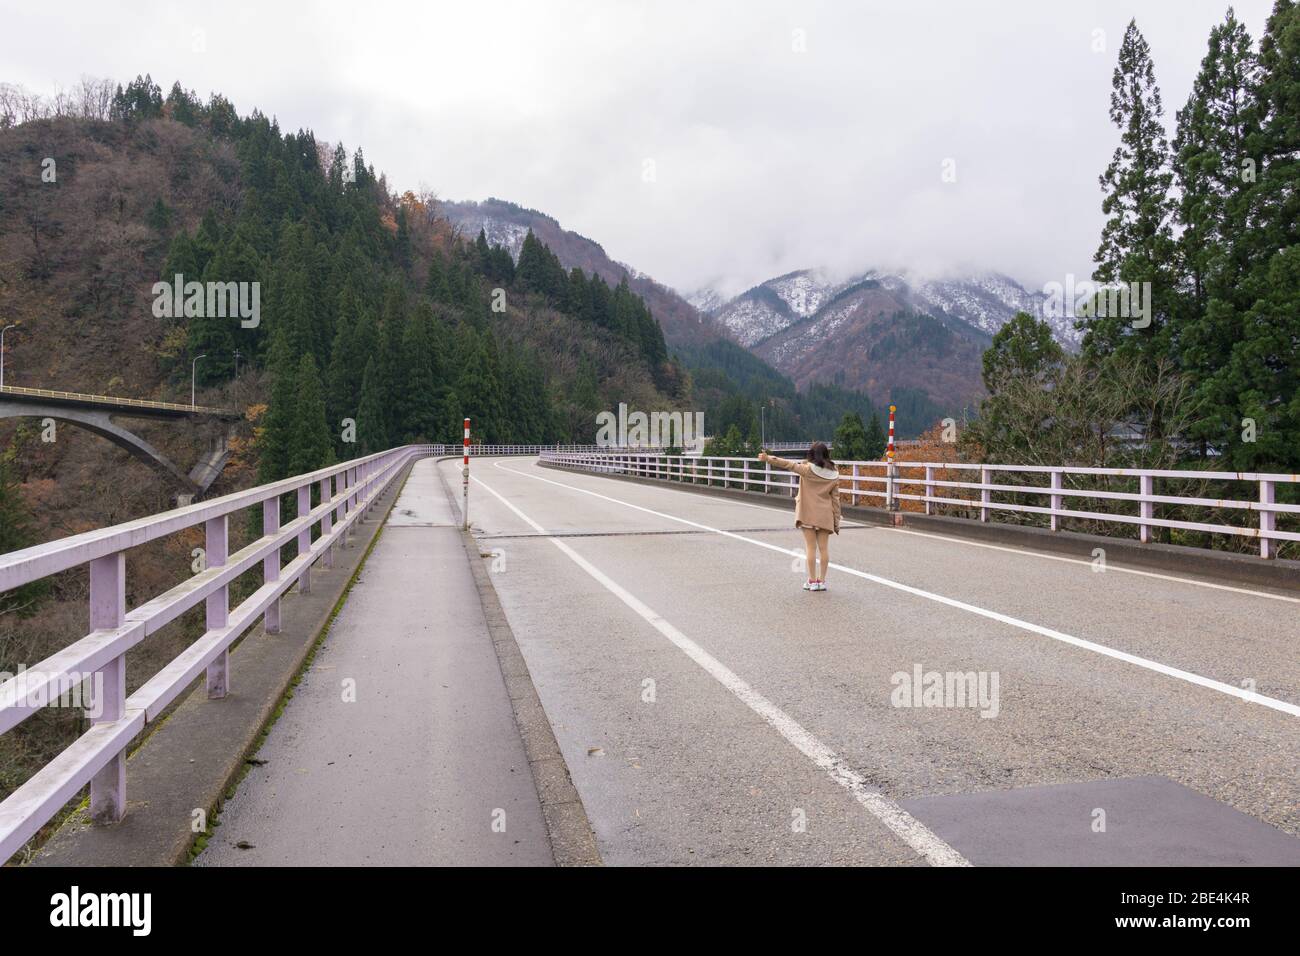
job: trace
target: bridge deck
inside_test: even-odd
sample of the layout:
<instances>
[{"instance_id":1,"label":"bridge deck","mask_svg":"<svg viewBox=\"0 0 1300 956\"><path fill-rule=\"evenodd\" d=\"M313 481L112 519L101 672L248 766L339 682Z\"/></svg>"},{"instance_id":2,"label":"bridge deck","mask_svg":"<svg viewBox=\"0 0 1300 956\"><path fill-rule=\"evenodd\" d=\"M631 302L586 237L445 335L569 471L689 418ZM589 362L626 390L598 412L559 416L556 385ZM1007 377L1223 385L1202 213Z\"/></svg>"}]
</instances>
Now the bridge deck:
<instances>
[{"instance_id":1,"label":"bridge deck","mask_svg":"<svg viewBox=\"0 0 1300 956\"><path fill-rule=\"evenodd\" d=\"M517 458L472 464L471 513L487 547L504 549L507 570L493 579L608 863L920 863L954 853L973 863L1300 863L1300 737L1300 665L1294 652L1296 597L1110 567L1100 574L1087 562L879 527L846 529L832 544L828 593L802 592L803 562L781 551L801 544L788 510L550 469ZM914 670L997 676L996 707L895 707L890 696ZM1245 681L1262 696L1256 703L1232 695Z\"/></svg>"},{"instance_id":2,"label":"bridge deck","mask_svg":"<svg viewBox=\"0 0 1300 956\"><path fill-rule=\"evenodd\" d=\"M806 593L791 512L782 508L550 469L517 457L474 462L471 512L482 550L497 553L493 580L607 864L1300 864L1300 743L1300 665L1293 650L1297 596L1109 565L1101 574L1087 561L893 528L849 524L833 543L828 593ZM457 487L460 462L418 463L391 520L315 663L260 754L269 761L244 780L201 863L551 862L535 790L448 506L434 475ZM966 702L930 694L931 674L972 674L985 694ZM491 814L506 809L509 838L491 832ZM898 695L915 682L925 687L910 707ZM341 701L347 679L356 680L357 703Z\"/></svg>"}]
</instances>

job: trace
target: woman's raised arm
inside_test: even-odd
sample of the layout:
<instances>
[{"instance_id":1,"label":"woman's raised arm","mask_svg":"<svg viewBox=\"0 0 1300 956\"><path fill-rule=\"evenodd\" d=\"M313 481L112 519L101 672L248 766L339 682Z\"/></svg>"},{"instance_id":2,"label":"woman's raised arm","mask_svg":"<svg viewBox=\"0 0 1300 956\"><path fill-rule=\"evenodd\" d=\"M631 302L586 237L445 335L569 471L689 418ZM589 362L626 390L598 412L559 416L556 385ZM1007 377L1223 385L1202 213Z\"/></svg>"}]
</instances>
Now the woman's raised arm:
<instances>
[{"instance_id":1,"label":"woman's raised arm","mask_svg":"<svg viewBox=\"0 0 1300 956\"><path fill-rule=\"evenodd\" d=\"M760 460L764 461L780 469L789 471L793 471L798 463L793 461L781 458L764 451L760 455Z\"/></svg>"}]
</instances>

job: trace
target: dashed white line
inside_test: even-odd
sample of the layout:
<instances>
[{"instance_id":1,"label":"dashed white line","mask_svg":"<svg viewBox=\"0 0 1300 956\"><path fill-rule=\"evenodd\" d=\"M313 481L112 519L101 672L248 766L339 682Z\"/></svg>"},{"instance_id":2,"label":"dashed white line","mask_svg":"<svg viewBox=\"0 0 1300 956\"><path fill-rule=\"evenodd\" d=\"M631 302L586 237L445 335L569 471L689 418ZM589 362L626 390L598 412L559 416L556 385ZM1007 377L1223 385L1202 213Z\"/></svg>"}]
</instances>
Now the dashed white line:
<instances>
[{"instance_id":1,"label":"dashed white line","mask_svg":"<svg viewBox=\"0 0 1300 956\"><path fill-rule=\"evenodd\" d=\"M921 598L939 603L1145 669L1293 716L1300 717L1300 706L1167 665L1007 615L850 567L832 562L830 568ZM509 473L539 481L591 496L666 519L679 522L788 556L790 549L635 504L555 480L505 467L499 462L494 462L494 466Z\"/></svg>"},{"instance_id":2,"label":"dashed white line","mask_svg":"<svg viewBox=\"0 0 1300 956\"><path fill-rule=\"evenodd\" d=\"M866 780L801 725L660 615L602 572L561 540L551 537L550 541L588 574L687 655L854 797L857 802L933 866L970 866L969 862L957 851L899 806L869 785ZM477 477L471 479L489 492L537 532L545 534L546 529Z\"/></svg>"}]
</instances>

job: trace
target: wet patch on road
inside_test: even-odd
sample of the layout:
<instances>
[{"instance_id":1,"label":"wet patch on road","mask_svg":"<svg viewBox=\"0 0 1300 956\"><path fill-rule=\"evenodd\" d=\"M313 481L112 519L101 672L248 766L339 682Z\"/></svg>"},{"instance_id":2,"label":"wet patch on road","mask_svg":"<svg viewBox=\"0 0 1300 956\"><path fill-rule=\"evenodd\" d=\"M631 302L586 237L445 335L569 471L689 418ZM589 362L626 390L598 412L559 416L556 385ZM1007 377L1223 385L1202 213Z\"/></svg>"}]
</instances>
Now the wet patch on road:
<instances>
[{"instance_id":1,"label":"wet patch on road","mask_svg":"<svg viewBox=\"0 0 1300 956\"><path fill-rule=\"evenodd\" d=\"M975 865L1112 866L1300 866L1300 839L1162 776L1148 776L899 800L900 805Z\"/></svg>"}]
</instances>

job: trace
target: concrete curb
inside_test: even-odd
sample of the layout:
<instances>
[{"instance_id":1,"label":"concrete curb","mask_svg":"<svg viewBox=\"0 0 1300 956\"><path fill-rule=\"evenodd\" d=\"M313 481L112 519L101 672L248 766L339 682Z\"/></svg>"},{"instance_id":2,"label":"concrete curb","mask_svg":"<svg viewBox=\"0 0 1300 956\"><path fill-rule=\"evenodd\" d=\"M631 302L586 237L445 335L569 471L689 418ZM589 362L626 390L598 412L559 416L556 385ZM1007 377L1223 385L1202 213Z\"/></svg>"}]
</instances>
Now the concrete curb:
<instances>
[{"instance_id":1,"label":"concrete curb","mask_svg":"<svg viewBox=\"0 0 1300 956\"><path fill-rule=\"evenodd\" d=\"M103 827L90 823L85 806L70 815L28 865L41 866L168 866L185 864L198 834L192 829L197 810L203 812L210 827L232 786L237 782L279 712L286 695L328 630L335 612L365 562L408 475L409 464L376 501L371 515L355 524L352 545L336 549L333 569L325 569L318 560L311 569L311 591L304 596L294 589L282 598L280 634L268 636L259 624L239 642L231 656L231 691L224 700L209 701L200 677L196 688L128 758L128 812L121 822Z\"/></svg>"},{"instance_id":2,"label":"concrete curb","mask_svg":"<svg viewBox=\"0 0 1300 956\"><path fill-rule=\"evenodd\" d=\"M556 866L603 866L589 820L537 693L526 664L484 564L478 542L470 532L462 529L461 535L488 629L498 660L541 805ZM455 515L460 512L445 476L439 468L439 476Z\"/></svg>"},{"instance_id":3,"label":"concrete curb","mask_svg":"<svg viewBox=\"0 0 1300 956\"><path fill-rule=\"evenodd\" d=\"M1300 561L1275 559L1267 560L1251 555L1205 550L1169 544L1145 544L1120 538L1001 523L986 523L960 518L899 512L903 528L983 542L1053 553L1091 561L1095 548L1103 548L1107 562L1135 568L1161 571L1293 593L1300 590ZM590 474L609 479L668 488L707 496L757 502L794 512L794 499L781 495L664 481L659 479L575 470L540 461L541 467L569 473ZM881 509L843 506L843 514L861 522L885 526L894 525L891 514Z\"/></svg>"}]
</instances>

